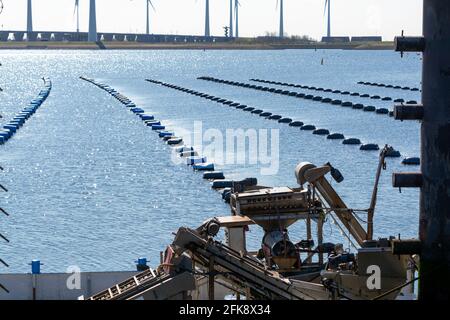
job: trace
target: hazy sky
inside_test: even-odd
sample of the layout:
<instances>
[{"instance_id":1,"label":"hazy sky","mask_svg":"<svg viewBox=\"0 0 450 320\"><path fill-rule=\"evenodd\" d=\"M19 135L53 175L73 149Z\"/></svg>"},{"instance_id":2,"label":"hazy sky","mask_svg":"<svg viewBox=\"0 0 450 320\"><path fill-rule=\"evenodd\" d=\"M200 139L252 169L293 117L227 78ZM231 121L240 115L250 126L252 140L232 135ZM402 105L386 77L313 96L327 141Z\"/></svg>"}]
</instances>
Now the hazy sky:
<instances>
[{"instance_id":1,"label":"hazy sky","mask_svg":"<svg viewBox=\"0 0 450 320\"><path fill-rule=\"evenodd\" d=\"M332 0L332 35L382 35L387 41L400 34L403 29L407 35L420 35L422 31L421 25L423 0ZM172 34L204 34L204 16L205 0L152 0L157 10L151 13L151 33ZM146 21L146 0L97 0L97 24L99 32L144 32ZM317 39L325 33L326 27L324 16L324 0L285 0L285 32L291 35L309 35ZM240 0L240 36L255 36L278 31L279 17L276 7L277 0ZM33 0L33 20L34 30L76 31L76 22L74 11L74 0ZM4 10L0 17L0 29L5 30L17 29L26 30L26 0L3 0ZM229 0L210 0L211 20L211 34L216 35L223 35L223 28L229 22ZM80 31L87 31L89 0L80 0Z\"/></svg>"}]
</instances>

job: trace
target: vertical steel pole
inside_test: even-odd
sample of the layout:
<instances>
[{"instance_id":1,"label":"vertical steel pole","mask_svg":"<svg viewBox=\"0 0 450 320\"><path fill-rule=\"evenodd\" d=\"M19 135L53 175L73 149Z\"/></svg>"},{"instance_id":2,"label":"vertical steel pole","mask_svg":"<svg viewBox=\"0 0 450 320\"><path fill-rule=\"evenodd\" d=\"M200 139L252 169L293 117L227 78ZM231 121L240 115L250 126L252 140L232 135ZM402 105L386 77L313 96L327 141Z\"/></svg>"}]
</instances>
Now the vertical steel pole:
<instances>
[{"instance_id":1,"label":"vertical steel pole","mask_svg":"<svg viewBox=\"0 0 450 320\"><path fill-rule=\"evenodd\" d=\"M146 33L147 35L150 34L150 24L149 20L151 18L149 17L150 13L149 12L150 8L149 4L149 0L147 0L146 7Z\"/></svg>"},{"instance_id":2,"label":"vertical steel pole","mask_svg":"<svg viewBox=\"0 0 450 320\"><path fill-rule=\"evenodd\" d=\"M215 275L214 277L215 267L214 269L215 261L214 256L211 256L209 260L209 267L208 286L208 297L211 301L215 300Z\"/></svg>"},{"instance_id":3,"label":"vertical steel pole","mask_svg":"<svg viewBox=\"0 0 450 320\"><path fill-rule=\"evenodd\" d=\"M230 0L230 15L229 19L230 19L229 23L230 27L229 26L230 30L230 37L232 38L234 34L233 29L233 0Z\"/></svg>"},{"instance_id":4,"label":"vertical steel pole","mask_svg":"<svg viewBox=\"0 0 450 320\"><path fill-rule=\"evenodd\" d=\"M206 0L205 15L205 37L210 37L210 19L209 4L209 0Z\"/></svg>"},{"instance_id":5,"label":"vertical steel pole","mask_svg":"<svg viewBox=\"0 0 450 320\"><path fill-rule=\"evenodd\" d=\"M97 32L96 13L96 4L95 0L90 0L89 22L88 42L97 42Z\"/></svg>"},{"instance_id":6,"label":"vertical steel pole","mask_svg":"<svg viewBox=\"0 0 450 320\"><path fill-rule=\"evenodd\" d=\"M32 0L28 0L27 3L27 33L29 33L33 32L32 14Z\"/></svg>"},{"instance_id":7,"label":"vertical steel pole","mask_svg":"<svg viewBox=\"0 0 450 320\"><path fill-rule=\"evenodd\" d=\"M282 38L284 37L284 5L283 0L280 0L280 22L279 33L279 37Z\"/></svg>"},{"instance_id":8,"label":"vertical steel pole","mask_svg":"<svg viewBox=\"0 0 450 320\"><path fill-rule=\"evenodd\" d=\"M328 0L328 20L327 33L327 37L330 38L331 36L331 0Z\"/></svg>"},{"instance_id":9,"label":"vertical steel pole","mask_svg":"<svg viewBox=\"0 0 450 320\"><path fill-rule=\"evenodd\" d=\"M421 167L423 178L420 200L420 228L419 233L423 248L420 263L420 277L419 298L425 300L450 300L450 0L424 0L423 21L423 29L425 41L425 47L423 57L423 80L422 100L424 108L424 116L421 129Z\"/></svg>"},{"instance_id":10,"label":"vertical steel pole","mask_svg":"<svg viewBox=\"0 0 450 320\"><path fill-rule=\"evenodd\" d=\"M238 38L239 38L239 0L235 0L235 37Z\"/></svg>"}]
</instances>

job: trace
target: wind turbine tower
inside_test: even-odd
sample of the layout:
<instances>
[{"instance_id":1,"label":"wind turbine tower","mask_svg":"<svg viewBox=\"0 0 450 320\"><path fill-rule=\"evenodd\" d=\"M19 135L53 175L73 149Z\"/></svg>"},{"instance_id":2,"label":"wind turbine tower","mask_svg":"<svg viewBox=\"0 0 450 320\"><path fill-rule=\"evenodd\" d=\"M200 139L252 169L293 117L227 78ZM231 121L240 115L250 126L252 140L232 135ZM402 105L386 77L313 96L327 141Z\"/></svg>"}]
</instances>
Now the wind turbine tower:
<instances>
[{"instance_id":1,"label":"wind turbine tower","mask_svg":"<svg viewBox=\"0 0 450 320\"><path fill-rule=\"evenodd\" d=\"M239 7L240 5L239 0L235 0L235 20L236 24L235 31L235 37L238 38L239 36Z\"/></svg>"},{"instance_id":2,"label":"wind turbine tower","mask_svg":"<svg viewBox=\"0 0 450 320\"><path fill-rule=\"evenodd\" d=\"M210 22L209 5L209 0L205 0L206 4L205 13L205 37L210 37Z\"/></svg>"},{"instance_id":3,"label":"wind turbine tower","mask_svg":"<svg viewBox=\"0 0 450 320\"><path fill-rule=\"evenodd\" d=\"M77 26L76 32L79 33L80 29L79 28L79 0L75 0L74 13L74 15L76 10L76 14Z\"/></svg>"},{"instance_id":4,"label":"wind turbine tower","mask_svg":"<svg viewBox=\"0 0 450 320\"><path fill-rule=\"evenodd\" d=\"M147 2L147 12L146 29L146 34L150 34L150 6L155 12L155 6L154 8L153 4L151 0L146 0Z\"/></svg>"},{"instance_id":5,"label":"wind turbine tower","mask_svg":"<svg viewBox=\"0 0 450 320\"><path fill-rule=\"evenodd\" d=\"M327 28L327 37L330 38L331 36L331 0L326 0L325 3L325 7L329 6L328 7L328 11Z\"/></svg>"},{"instance_id":6,"label":"wind turbine tower","mask_svg":"<svg viewBox=\"0 0 450 320\"><path fill-rule=\"evenodd\" d=\"M230 15L229 19L230 17L229 28L229 33L230 31L229 35L232 39L233 35L233 0L229 0L230 2Z\"/></svg>"},{"instance_id":7,"label":"wind turbine tower","mask_svg":"<svg viewBox=\"0 0 450 320\"><path fill-rule=\"evenodd\" d=\"M27 0L27 33L29 33L33 32L32 15L32 0Z\"/></svg>"},{"instance_id":8,"label":"wind turbine tower","mask_svg":"<svg viewBox=\"0 0 450 320\"><path fill-rule=\"evenodd\" d=\"M279 33L279 37L282 38L284 37L284 1L282 0L280 0L280 22Z\"/></svg>"},{"instance_id":9,"label":"wind turbine tower","mask_svg":"<svg viewBox=\"0 0 450 320\"><path fill-rule=\"evenodd\" d=\"M90 0L89 22L88 42L97 42L97 32L96 13L96 4L95 0Z\"/></svg>"}]
</instances>

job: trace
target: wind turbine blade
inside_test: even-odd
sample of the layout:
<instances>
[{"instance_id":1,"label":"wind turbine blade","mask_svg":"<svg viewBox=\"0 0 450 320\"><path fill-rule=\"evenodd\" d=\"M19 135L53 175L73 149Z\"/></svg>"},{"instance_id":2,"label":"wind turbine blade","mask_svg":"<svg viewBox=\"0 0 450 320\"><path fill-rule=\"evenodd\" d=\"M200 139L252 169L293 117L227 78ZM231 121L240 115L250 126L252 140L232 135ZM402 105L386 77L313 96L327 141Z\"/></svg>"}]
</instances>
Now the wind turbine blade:
<instances>
[{"instance_id":1,"label":"wind turbine blade","mask_svg":"<svg viewBox=\"0 0 450 320\"><path fill-rule=\"evenodd\" d=\"M74 8L74 12L73 15L75 15L77 9L79 4L79 0L75 0Z\"/></svg>"},{"instance_id":2,"label":"wind turbine blade","mask_svg":"<svg viewBox=\"0 0 450 320\"><path fill-rule=\"evenodd\" d=\"M324 17L326 13L327 3L328 5L328 0L325 0L324 11Z\"/></svg>"},{"instance_id":3,"label":"wind turbine blade","mask_svg":"<svg viewBox=\"0 0 450 320\"><path fill-rule=\"evenodd\" d=\"M148 0L148 1L151 6L154 12L155 11L156 13L156 10L151 0Z\"/></svg>"},{"instance_id":4,"label":"wind turbine blade","mask_svg":"<svg viewBox=\"0 0 450 320\"><path fill-rule=\"evenodd\" d=\"M278 9L279 4L279 0L277 0L276 5L276 9Z\"/></svg>"}]
</instances>

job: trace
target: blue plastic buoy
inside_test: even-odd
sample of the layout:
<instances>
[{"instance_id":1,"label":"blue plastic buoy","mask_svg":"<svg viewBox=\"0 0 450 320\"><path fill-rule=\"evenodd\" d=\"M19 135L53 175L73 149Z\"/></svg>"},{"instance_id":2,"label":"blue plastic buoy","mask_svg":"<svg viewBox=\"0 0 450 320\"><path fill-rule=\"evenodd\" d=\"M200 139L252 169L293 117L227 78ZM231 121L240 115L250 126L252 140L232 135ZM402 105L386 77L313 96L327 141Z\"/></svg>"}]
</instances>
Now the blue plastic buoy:
<instances>
[{"instance_id":1,"label":"blue plastic buoy","mask_svg":"<svg viewBox=\"0 0 450 320\"><path fill-rule=\"evenodd\" d=\"M214 182L213 180L212 188L214 189L218 189L231 188L233 185L233 181L231 180L215 180Z\"/></svg>"},{"instance_id":2,"label":"blue plastic buoy","mask_svg":"<svg viewBox=\"0 0 450 320\"><path fill-rule=\"evenodd\" d=\"M154 116L153 115L145 114L141 114L139 115L140 117L143 121L150 120L154 120Z\"/></svg>"},{"instance_id":3,"label":"blue plastic buoy","mask_svg":"<svg viewBox=\"0 0 450 320\"><path fill-rule=\"evenodd\" d=\"M182 138L169 138L171 139L167 140L167 144L172 146L180 144L184 141L183 140Z\"/></svg>"},{"instance_id":4,"label":"blue plastic buoy","mask_svg":"<svg viewBox=\"0 0 450 320\"><path fill-rule=\"evenodd\" d=\"M41 272L41 264L40 260L32 260L31 264L32 274L40 274Z\"/></svg>"},{"instance_id":5,"label":"blue plastic buoy","mask_svg":"<svg viewBox=\"0 0 450 320\"><path fill-rule=\"evenodd\" d=\"M199 164L195 164L193 165L193 169L196 171L214 171L214 164L212 163L203 163Z\"/></svg>"},{"instance_id":6,"label":"blue plastic buoy","mask_svg":"<svg viewBox=\"0 0 450 320\"><path fill-rule=\"evenodd\" d=\"M152 127L150 126L157 125L161 125L161 122L157 120L147 120L149 121L145 121L145 123L146 125Z\"/></svg>"},{"instance_id":7,"label":"blue plastic buoy","mask_svg":"<svg viewBox=\"0 0 450 320\"><path fill-rule=\"evenodd\" d=\"M136 265L137 271L144 271L148 269L149 267L147 266L148 262L147 258L140 257L136 262Z\"/></svg>"},{"instance_id":8,"label":"blue plastic buoy","mask_svg":"<svg viewBox=\"0 0 450 320\"><path fill-rule=\"evenodd\" d=\"M201 163L205 163L207 162L207 158L206 157L196 156L189 156L191 157L187 157L186 160L187 165L193 165Z\"/></svg>"},{"instance_id":9,"label":"blue plastic buoy","mask_svg":"<svg viewBox=\"0 0 450 320\"><path fill-rule=\"evenodd\" d=\"M203 175L203 179L208 180L221 180L225 179L224 173L222 172L208 172Z\"/></svg>"},{"instance_id":10,"label":"blue plastic buoy","mask_svg":"<svg viewBox=\"0 0 450 320\"><path fill-rule=\"evenodd\" d=\"M175 134L172 132L166 131L163 131L159 132L159 137L162 138L167 137L167 136L171 137Z\"/></svg>"},{"instance_id":11,"label":"blue plastic buoy","mask_svg":"<svg viewBox=\"0 0 450 320\"><path fill-rule=\"evenodd\" d=\"M157 125L155 124L151 126L152 130L155 131L160 130L164 130L165 128L165 126L161 125Z\"/></svg>"}]
</instances>

